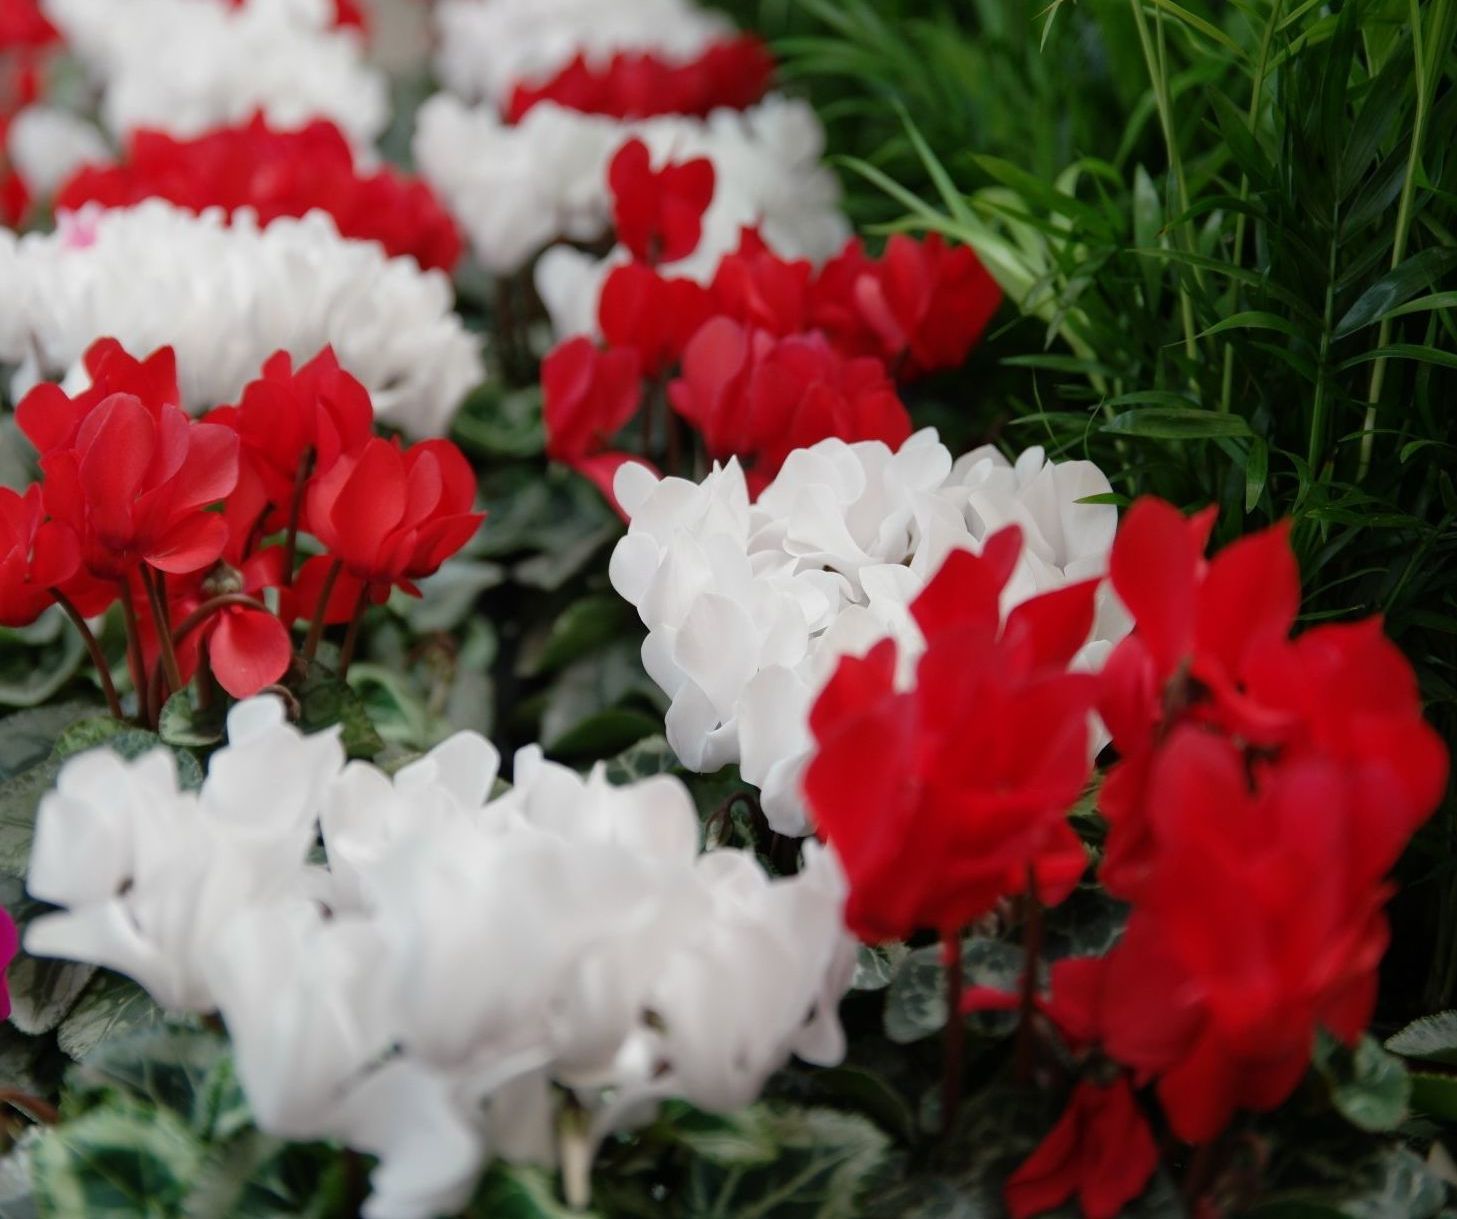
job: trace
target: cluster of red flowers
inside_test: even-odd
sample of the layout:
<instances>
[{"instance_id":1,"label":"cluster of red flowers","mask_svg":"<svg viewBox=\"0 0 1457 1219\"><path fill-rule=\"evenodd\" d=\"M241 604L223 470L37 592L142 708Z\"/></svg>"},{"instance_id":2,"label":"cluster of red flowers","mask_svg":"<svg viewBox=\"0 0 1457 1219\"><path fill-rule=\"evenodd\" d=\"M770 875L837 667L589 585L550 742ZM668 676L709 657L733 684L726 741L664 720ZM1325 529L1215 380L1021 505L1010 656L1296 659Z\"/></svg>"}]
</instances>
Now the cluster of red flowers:
<instances>
[{"instance_id":1,"label":"cluster of red flowers","mask_svg":"<svg viewBox=\"0 0 1457 1219\"><path fill-rule=\"evenodd\" d=\"M627 120L666 115L704 116L719 108L744 109L763 99L774 73L774 61L761 40L748 34L712 43L694 58L677 62L652 52L618 52L605 62L593 63L580 53L554 75L542 82L517 84L504 108L507 122L516 123L536 104L547 100L572 110Z\"/></svg>"},{"instance_id":2,"label":"cluster of red flowers","mask_svg":"<svg viewBox=\"0 0 1457 1219\"><path fill-rule=\"evenodd\" d=\"M0 487L0 625L22 626L59 602L87 638L114 711L119 709L106 664L83 622L120 600L127 625L130 667L142 718L155 720L165 695L188 682L207 656L208 668L228 694L243 698L282 679L294 654L288 624L301 619L311 623L305 655L311 657L326 623L350 620L345 660L363 607L432 573L473 535L483 517L473 511L475 478L463 455L447 441L426 441L407 448L373 435L373 409L366 390L326 351L296 370L284 352L273 356L236 405L217 409L199 422L182 412L171 348L137 361L111 339L102 339L86 355L90 387L72 396L50 382L34 388L17 407L18 424L40 453L42 480L21 494ZM298 533L311 533L325 550L294 570Z\"/></svg>"},{"instance_id":3,"label":"cluster of red flowers","mask_svg":"<svg viewBox=\"0 0 1457 1219\"><path fill-rule=\"evenodd\" d=\"M993 536L980 558L954 554L912 608L929 646L911 689L897 687L893 643L842 661L811 717L819 748L804 785L821 831L843 859L850 882L849 924L866 939L901 937L920 927L953 936L1002 898L1025 892L1032 904L1059 902L1083 873L1086 857L1064 818L1089 776L1087 712L1096 705L1119 754L1099 798L1109 828L1099 879L1132 907L1124 936L1106 957L1059 961L1039 1006L1073 1052L1093 1065L1052 1134L1007 1185L1009 1210L1020 1219L1079 1196L1087 1219L1113 1219L1157 1167L1154 1141L1133 1089L1152 1085L1170 1130L1189 1144L1211 1141L1239 1109L1270 1110L1290 1096L1307 1070L1318 1029L1354 1045L1370 1020L1386 935L1387 872L1444 791L1449 758L1439 736L1425 723L1413 672L1376 620L1315 627L1291 639L1301 588L1285 525L1241 539L1206 561L1212 510L1187 519L1165 502L1145 498L1127 512L1111 554L1111 582L1136 623L1097 677L1065 672L1092 621L1092 585L1079 585L1023 603L998 627L997 596L1017 549L1006 533ZM979 991L966 996L966 1009L1018 1007L1017 997Z\"/></svg>"},{"instance_id":4,"label":"cluster of red flowers","mask_svg":"<svg viewBox=\"0 0 1457 1219\"><path fill-rule=\"evenodd\" d=\"M961 364L1001 302L1000 290L969 248L949 248L935 235L922 242L896 235L881 259L870 258L856 240L817 271L807 260L787 260L773 253L753 230L744 230L738 251L722 259L709 285L662 271L697 248L714 184L713 167L703 158L654 170L642 141L631 140L618 152L610 168L616 230L633 260L611 270L600 293L599 320L606 350L585 337L566 341L546 357L542 375L549 454L594 479L610 495L612 475L625 460L651 460L650 442L657 431L670 468L679 458L678 418L691 424L710 459L740 458L755 494L773 478L789 452L834 435L851 442L876 439L898 446L912 426L893 382ZM634 455L617 447L615 437L644 408L643 451Z\"/></svg>"},{"instance_id":5,"label":"cluster of red flowers","mask_svg":"<svg viewBox=\"0 0 1457 1219\"><path fill-rule=\"evenodd\" d=\"M37 0L0 0L0 223L13 227L20 225L32 201L27 185L9 164L6 151L11 123L18 111L38 99L43 52L59 38L58 33L46 18Z\"/></svg>"},{"instance_id":6,"label":"cluster of red flowers","mask_svg":"<svg viewBox=\"0 0 1457 1219\"><path fill-rule=\"evenodd\" d=\"M108 207L124 207L154 196L197 212L209 207L251 208L263 224L281 216L301 216L313 208L329 212L343 237L378 241L391 256L412 255L422 267L452 271L462 252L462 242L454 222L426 183L385 166L368 173L358 169L346 138L332 122L318 119L293 132L273 129L261 115L244 124L219 128L194 138L180 139L160 131L138 130L129 137L122 162L110 166L84 166L57 192L55 207L72 210L92 200Z\"/></svg>"}]
</instances>

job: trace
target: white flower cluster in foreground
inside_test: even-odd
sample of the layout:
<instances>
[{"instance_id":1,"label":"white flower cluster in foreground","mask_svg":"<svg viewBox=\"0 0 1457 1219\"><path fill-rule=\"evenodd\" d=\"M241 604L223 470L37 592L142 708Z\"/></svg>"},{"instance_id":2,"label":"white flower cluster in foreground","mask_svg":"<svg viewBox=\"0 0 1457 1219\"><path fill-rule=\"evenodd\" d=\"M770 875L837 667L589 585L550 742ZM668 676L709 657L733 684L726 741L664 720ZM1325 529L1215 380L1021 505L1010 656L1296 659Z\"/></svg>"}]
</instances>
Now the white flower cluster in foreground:
<instances>
[{"instance_id":1,"label":"white flower cluster in foreground","mask_svg":"<svg viewBox=\"0 0 1457 1219\"><path fill-rule=\"evenodd\" d=\"M1105 476L1089 461L1049 462L1040 448L1029 448L1013 465L989 446L955 459L929 428L893 452L880 441L849 444L834 438L792 453L775 479L751 505L737 460L710 473L701 484L655 475L633 462L619 472L614 490L631 526L611 557L612 586L637 609L649 632L642 653L646 670L672 700L667 719L668 740L686 767L707 772L737 761L744 778L762 789L764 813L776 831L799 836L810 829L799 786L811 744L808 712L841 655L862 654L887 634L898 639L903 663L913 663L925 645L907 607L953 549L979 550L987 535L1013 522L1023 529L1024 550L1004 596L1004 612L1036 593L1104 574L1116 527L1116 508L1077 502L1111 490ZM1096 667L1129 626L1120 606L1106 593L1092 636L1076 663Z\"/></svg>"},{"instance_id":2,"label":"white flower cluster in foreground","mask_svg":"<svg viewBox=\"0 0 1457 1219\"><path fill-rule=\"evenodd\" d=\"M194 136L219 125L243 121L259 110L275 125L296 126L319 117L332 119L363 150L382 132L389 119L388 89L382 74L368 64L357 32L333 28L330 0L252 0L237 6L226 0L43 0L44 11L102 88L102 119L118 137L138 127L160 128L179 136Z\"/></svg>"},{"instance_id":3,"label":"white flower cluster in foreground","mask_svg":"<svg viewBox=\"0 0 1457 1219\"><path fill-rule=\"evenodd\" d=\"M695 57L713 40L733 34L733 26L723 17L684 0L478 0L437 0L434 11L438 29L436 71L448 89L466 98L502 103L518 83L536 83L553 75L580 53L595 63L619 51L653 52L675 60Z\"/></svg>"},{"instance_id":4,"label":"white flower cluster in foreground","mask_svg":"<svg viewBox=\"0 0 1457 1219\"><path fill-rule=\"evenodd\" d=\"M369 764L345 762L335 732L304 736L286 723L280 701L266 696L241 703L228 716L229 745L215 754L200 792L183 792L166 749L129 762L103 748L68 761L39 811L28 882L32 895L63 908L31 923L27 951L94 963L132 975L169 1011L221 1012L234 1046L239 1074L260 1128L288 1139L335 1139L381 1158L364 1213L370 1219L420 1219L460 1208L488 1156L551 1163L558 1151L555 1084L592 1120L585 1135L561 1144L579 1171L604 1133L650 1115L655 1100L679 1096L712 1111L745 1106L791 1053L825 1064L844 1052L836 1008L853 970L854 947L840 924L844 882L832 856L811 846L801 875L771 882L751 855L726 849L699 854L697 813L683 784L664 775L619 788L546 761L534 747L517 754L514 787L492 799L500 759L486 739L462 733L390 777ZM307 862L321 837L327 862Z\"/></svg>"},{"instance_id":5,"label":"white flower cluster in foreground","mask_svg":"<svg viewBox=\"0 0 1457 1219\"><path fill-rule=\"evenodd\" d=\"M273 351L287 350L302 361L331 344L343 365L369 388L380 420L417 436L442 434L464 395L484 378L478 346L454 312L450 279L438 270L422 271L412 257L388 257L376 242L342 239L328 214L315 211L302 218L277 218L261 230L251 212L242 209L229 220L219 209L197 215L155 198L129 208L107 210L88 204L76 213L62 213L56 232L19 237L0 229L0 362L25 363L29 378L73 371L97 335L113 335L130 351L144 353L168 343L176 349L184 403L195 410L233 400Z\"/></svg>"},{"instance_id":6,"label":"white flower cluster in foreground","mask_svg":"<svg viewBox=\"0 0 1457 1219\"><path fill-rule=\"evenodd\" d=\"M413 151L417 165L461 222L482 265L496 274L512 274L526 265L545 246L556 240L593 241L611 232L611 201L606 172L613 155L631 136L647 143L655 166L671 159L709 157L716 170L715 190L697 252L663 271L708 280L722 255L738 247L741 226L759 225L766 242L786 257L826 258L842 245L849 231L839 208L839 185L831 172L821 164L825 135L816 115L804 102L773 95L747 111L718 110L705 119L670 115L628 123L572 111L552 103L539 103L515 126L506 125L491 106L469 107L446 93L429 99L419 112Z\"/></svg>"}]
</instances>

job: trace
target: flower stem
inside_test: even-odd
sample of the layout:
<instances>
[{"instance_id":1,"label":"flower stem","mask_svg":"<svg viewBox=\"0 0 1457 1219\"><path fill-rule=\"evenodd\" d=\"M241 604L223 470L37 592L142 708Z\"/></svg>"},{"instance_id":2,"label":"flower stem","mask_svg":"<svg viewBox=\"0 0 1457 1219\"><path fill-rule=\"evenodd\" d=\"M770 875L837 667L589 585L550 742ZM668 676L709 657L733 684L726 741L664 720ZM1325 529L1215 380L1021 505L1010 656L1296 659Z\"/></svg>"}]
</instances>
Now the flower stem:
<instances>
[{"instance_id":1,"label":"flower stem","mask_svg":"<svg viewBox=\"0 0 1457 1219\"><path fill-rule=\"evenodd\" d=\"M308 481L312 474L315 462L315 450L309 445L302 454L296 474L290 502L283 563L282 584L285 588L291 587L293 581L297 539L304 495Z\"/></svg>"},{"instance_id":2,"label":"flower stem","mask_svg":"<svg viewBox=\"0 0 1457 1219\"><path fill-rule=\"evenodd\" d=\"M236 606L269 612L267 605L259 599L244 593L224 593L212 598L204 602L185 617L179 625L172 629L171 636L174 647L180 645L190 633L215 613L230 606Z\"/></svg>"},{"instance_id":3,"label":"flower stem","mask_svg":"<svg viewBox=\"0 0 1457 1219\"><path fill-rule=\"evenodd\" d=\"M963 972L959 935L944 934L941 941L942 959L946 981L947 1019L944 1032L943 1083L941 1126L943 1133L949 1134L953 1127L961 1098L965 1037L965 1019L961 1011Z\"/></svg>"},{"instance_id":4,"label":"flower stem","mask_svg":"<svg viewBox=\"0 0 1457 1219\"><path fill-rule=\"evenodd\" d=\"M47 1101L18 1089L6 1087L0 1089L0 1104L6 1104L21 1111L38 1123L50 1126L59 1124L61 1119L58 1110Z\"/></svg>"},{"instance_id":5,"label":"flower stem","mask_svg":"<svg viewBox=\"0 0 1457 1219\"><path fill-rule=\"evenodd\" d=\"M121 603L126 633L129 666L138 701L138 717L143 725L150 725L151 721L148 693L148 684L135 605L129 582L124 579L119 581Z\"/></svg>"},{"instance_id":6,"label":"flower stem","mask_svg":"<svg viewBox=\"0 0 1457 1219\"><path fill-rule=\"evenodd\" d=\"M96 670L110 713L114 718L123 719L124 715L118 698L109 664L94 633L90 629L84 617L70 600L57 587L49 590L55 601L79 632Z\"/></svg>"},{"instance_id":7,"label":"flower stem","mask_svg":"<svg viewBox=\"0 0 1457 1219\"><path fill-rule=\"evenodd\" d=\"M360 627L368 602L369 584L364 582L361 587L354 611L347 628L341 650L338 676L341 680L345 679L356 648Z\"/></svg>"},{"instance_id":8,"label":"flower stem","mask_svg":"<svg viewBox=\"0 0 1457 1219\"><path fill-rule=\"evenodd\" d=\"M1039 967L1043 950L1044 928L1042 905L1038 894L1035 870L1030 864L1027 869L1026 914L1024 933L1024 957L1016 1050L1016 1069L1019 1080L1025 1084L1031 1081L1035 1060L1036 1041L1035 1022Z\"/></svg>"},{"instance_id":9,"label":"flower stem","mask_svg":"<svg viewBox=\"0 0 1457 1219\"><path fill-rule=\"evenodd\" d=\"M305 660L313 660L323 633L328 604L335 584L342 569L342 561L334 560L325 576L305 642L304 655Z\"/></svg>"},{"instance_id":10,"label":"flower stem","mask_svg":"<svg viewBox=\"0 0 1457 1219\"><path fill-rule=\"evenodd\" d=\"M155 625L162 665L166 676L169 695L184 687L173 643L166 598L164 573L143 566L141 570L143 583L147 590Z\"/></svg>"}]
</instances>

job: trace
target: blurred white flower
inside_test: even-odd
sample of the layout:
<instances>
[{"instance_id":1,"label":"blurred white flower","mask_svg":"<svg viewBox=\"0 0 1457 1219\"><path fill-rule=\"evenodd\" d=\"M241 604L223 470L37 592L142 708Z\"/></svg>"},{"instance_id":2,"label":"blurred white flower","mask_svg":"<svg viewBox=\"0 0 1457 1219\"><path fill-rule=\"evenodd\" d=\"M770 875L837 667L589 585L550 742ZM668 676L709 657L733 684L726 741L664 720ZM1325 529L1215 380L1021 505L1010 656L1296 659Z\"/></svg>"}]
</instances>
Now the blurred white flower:
<instances>
[{"instance_id":1,"label":"blurred white flower","mask_svg":"<svg viewBox=\"0 0 1457 1219\"><path fill-rule=\"evenodd\" d=\"M131 764L103 750L72 759L41 808L30 881L33 894L66 907L31 924L27 947L128 971L171 1010L219 1010L233 1043L238 1074L260 1128L285 1138L337 1140L379 1158L364 1214L371 1219L419 1219L460 1209L490 1156L551 1163L563 1145L565 1166L578 1180L596 1140L665 1097L681 1097L706 1110L749 1104L791 1054L831 1063L844 1053L836 1008L853 972L854 946L841 921L845 884L833 856L809 846L801 875L771 880L752 856L727 849L700 854L698 814L683 783L665 775L614 788L599 768L585 777L527 747L514 758L514 786L496 793L498 754L482 737L461 733L390 777L363 762L344 767L336 735L304 736L285 723L277 699L238 703L200 794L180 793L170 753L161 750ZM559 1139L557 1088L592 1117L590 1129ZM326 862L308 863L309 848L322 833Z\"/></svg>"},{"instance_id":2,"label":"blurred white flower","mask_svg":"<svg viewBox=\"0 0 1457 1219\"><path fill-rule=\"evenodd\" d=\"M893 452L881 442L851 444L831 439L791 454L778 475L751 506L736 462L715 470L699 485L673 478L659 480L639 466L624 466L614 490L631 526L611 557L610 576L615 589L636 608L649 633L642 650L645 668L671 700L667 721L668 740L686 767L707 772L737 761L743 777L761 788L764 813L777 832L799 836L810 829L798 786L809 749L808 711L842 655L863 653L887 634L898 640L903 665L913 666L924 645L907 607L953 549L979 550L989 533L1016 521L1027 542L1004 597L1004 612L1036 593L1104 573L1116 525L1115 507L1078 501L1110 491L1107 479L1089 462L1049 463L1040 447L1027 450L1014 465L988 447L955 461L931 430L924 430ZM1095 667L1130 626L1110 592L1104 595L1095 631L1076 663Z\"/></svg>"},{"instance_id":3,"label":"blurred white flower","mask_svg":"<svg viewBox=\"0 0 1457 1219\"><path fill-rule=\"evenodd\" d=\"M102 965L132 976L169 1010L210 1011L216 1005L206 974L217 936L246 909L304 892L304 861L313 836L313 805L344 760L335 733L305 738L282 722L282 704L271 698L242 703L228 716L233 742L214 757L217 764L198 793L181 790L172 751L158 748L131 762L104 748L71 759L39 807L28 878L31 895L64 908L36 919L26 932L27 951Z\"/></svg>"},{"instance_id":4,"label":"blurred white flower","mask_svg":"<svg viewBox=\"0 0 1457 1219\"><path fill-rule=\"evenodd\" d=\"M460 401L484 376L478 345L454 312L451 282L440 270L422 271L412 257L389 258L375 242L342 239L329 216L316 210L301 218L280 217L261 229L247 208L228 218L216 208L197 215L155 198L129 208L103 209L89 203L78 212L61 214L56 232L14 238L0 232L0 266L6 289L0 297L0 362L26 363L29 377L81 372L81 357L96 337L112 336L141 354L168 343L176 349L183 402L198 410L233 400L273 351L286 350L302 361L331 344L342 365L369 388L378 418L417 437L444 433Z\"/></svg>"},{"instance_id":5,"label":"blurred white flower","mask_svg":"<svg viewBox=\"0 0 1457 1219\"><path fill-rule=\"evenodd\" d=\"M506 125L490 106L470 107L445 93L428 100L419 113L413 149L420 172L440 194L467 233L478 261L495 274L514 274L553 241L593 241L611 232L611 198L606 175L613 154L633 135L645 140L655 163L707 156L716 169L715 194L704 219L703 238L692 256L663 268L667 274L710 280L721 257L738 246L742 227L757 224L769 245L786 257L826 258L842 246L849 229L839 209L839 184L822 162L825 136L816 115L804 102L773 95L746 111L719 110L704 119L670 115L632 122L574 112L549 102L534 106L517 126ZM593 272L581 281L591 293L590 313L595 322L595 294L604 269L589 262Z\"/></svg>"},{"instance_id":6,"label":"blurred white flower","mask_svg":"<svg viewBox=\"0 0 1457 1219\"><path fill-rule=\"evenodd\" d=\"M330 0L252 0L239 6L224 0L43 0L44 11L102 88L101 114L117 137L143 126L192 137L216 126L243 121L260 110L274 126L300 126L318 117L333 120L361 150L368 148L389 122L389 98L384 76L369 65L356 31L334 29Z\"/></svg>"},{"instance_id":7,"label":"blurred white flower","mask_svg":"<svg viewBox=\"0 0 1457 1219\"><path fill-rule=\"evenodd\" d=\"M599 0L438 0L434 7L438 33L436 71L448 89L468 99L503 103L517 84L536 83L555 74L579 54L595 64L606 60L619 51L652 52L674 59L693 58L714 40L734 33L726 18L688 0L616 0L608 5Z\"/></svg>"}]
</instances>

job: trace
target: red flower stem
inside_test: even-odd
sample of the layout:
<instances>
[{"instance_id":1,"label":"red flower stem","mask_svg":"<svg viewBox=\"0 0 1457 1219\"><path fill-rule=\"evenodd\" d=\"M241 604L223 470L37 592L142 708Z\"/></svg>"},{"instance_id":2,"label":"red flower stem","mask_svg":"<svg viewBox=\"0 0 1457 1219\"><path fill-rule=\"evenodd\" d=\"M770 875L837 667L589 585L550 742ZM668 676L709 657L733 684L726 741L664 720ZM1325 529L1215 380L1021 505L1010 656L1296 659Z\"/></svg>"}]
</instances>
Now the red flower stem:
<instances>
[{"instance_id":1,"label":"red flower stem","mask_svg":"<svg viewBox=\"0 0 1457 1219\"><path fill-rule=\"evenodd\" d=\"M149 725L151 721L148 694L148 684L135 605L128 580L119 581L121 603L127 639L129 666L138 700L138 717L143 725Z\"/></svg>"},{"instance_id":2,"label":"red flower stem","mask_svg":"<svg viewBox=\"0 0 1457 1219\"><path fill-rule=\"evenodd\" d=\"M313 447L309 445L301 456L290 501L288 523L284 551L282 587L291 587L294 576L297 538L304 494L315 463L315 453Z\"/></svg>"},{"instance_id":3,"label":"red flower stem","mask_svg":"<svg viewBox=\"0 0 1457 1219\"><path fill-rule=\"evenodd\" d=\"M0 1089L0 1104L6 1104L24 1113L38 1123L43 1125L52 1126L60 1123L60 1115L57 1109L47 1101L18 1089L6 1087Z\"/></svg>"},{"instance_id":4,"label":"red flower stem","mask_svg":"<svg viewBox=\"0 0 1457 1219\"><path fill-rule=\"evenodd\" d=\"M1035 1021L1039 966L1043 950L1044 930L1043 910L1038 894L1036 876L1033 867L1029 865L1027 871L1027 889L1025 897L1024 958L1020 1003L1020 1012L1016 1048L1016 1065L1018 1078L1023 1084L1031 1082L1035 1062L1036 1042Z\"/></svg>"},{"instance_id":5,"label":"red flower stem","mask_svg":"<svg viewBox=\"0 0 1457 1219\"><path fill-rule=\"evenodd\" d=\"M965 1019L961 1011L963 976L961 950L959 936L952 934L943 934L941 942L942 958L946 981L947 1019L944 1031L943 1084L941 1126L943 1134L949 1134L953 1127L960 1102L964 1069Z\"/></svg>"},{"instance_id":6,"label":"red flower stem","mask_svg":"<svg viewBox=\"0 0 1457 1219\"><path fill-rule=\"evenodd\" d=\"M162 664L167 680L168 694L181 690L184 685L173 643L166 599L164 573L143 566L141 570L143 582L147 590L157 635ZM155 708L160 711L160 701Z\"/></svg>"},{"instance_id":7,"label":"red flower stem","mask_svg":"<svg viewBox=\"0 0 1457 1219\"><path fill-rule=\"evenodd\" d=\"M304 651L304 658L309 661L314 659L324 629L328 603L335 584L342 569L342 561L335 560L326 573L322 586L318 602L307 634Z\"/></svg>"},{"instance_id":8,"label":"red flower stem","mask_svg":"<svg viewBox=\"0 0 1457 1219\"><path fill-rule=\"evenodd\" d=\"M341 651L338 678L345 679L356 648L361 622L368 604L369 583L364 583L361 587L354 611L347 628Z\"/></svg>"},{"instance_id":9,"label":"red flower stem","mask_svg":"<svg viewBox=\"0 0 1457 1219\"><path fill-rule=\"evenodd\" d=\"M111 715L122 720L124 716L116 691L110 667L97 639L84 618L71 601L57 587L49 590L55 601L79 632L94 666Z\"/></svg>"},{"instance_id":10,"label":"red flower stem","mask_svg":"<svg viewBox=\"0 0 1457 1219\"><path fill-rule=\"evenodd\" d=\"M250 595L242 593L224 593L207 600L190 613L170 634L174 648L182 643L189 634L215 613L230 606L238 606L271 613L265 603Z\"/></svg>"}]
</instances>

